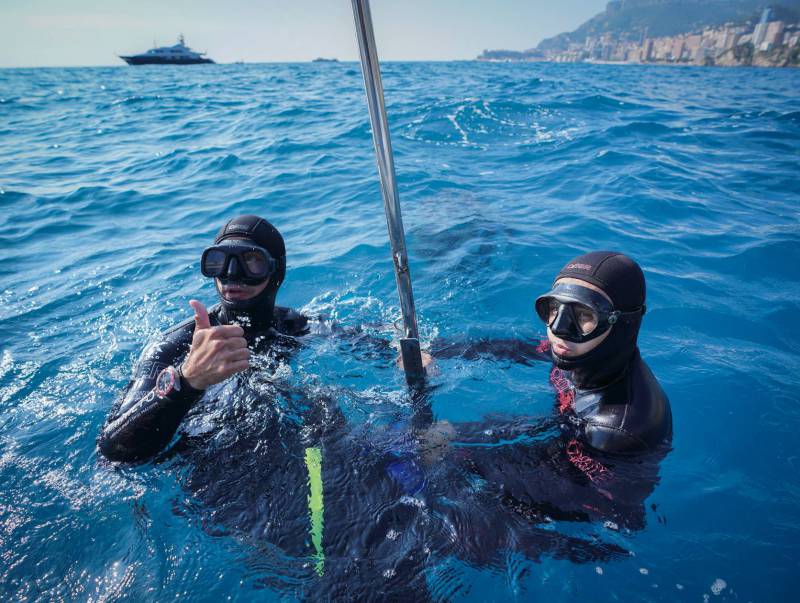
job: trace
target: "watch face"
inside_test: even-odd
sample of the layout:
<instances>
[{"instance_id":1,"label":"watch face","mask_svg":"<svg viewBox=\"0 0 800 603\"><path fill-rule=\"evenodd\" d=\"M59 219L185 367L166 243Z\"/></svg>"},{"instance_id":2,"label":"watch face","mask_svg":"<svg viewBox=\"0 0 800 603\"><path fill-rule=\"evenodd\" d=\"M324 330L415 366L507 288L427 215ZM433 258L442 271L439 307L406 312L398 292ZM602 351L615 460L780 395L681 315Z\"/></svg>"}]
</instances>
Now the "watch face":
<instances>
[{"instance_id":1,"label":"watch face","mask_svg":"<svg viewBox=\"0 0 800 603\"><path fill-rule=\"evenodd\" d=\"M173 391L175 380L174 368L170 366L161 371L156 382L156 393L160 396L166 396Z\"/></svg>"}]
</instances>

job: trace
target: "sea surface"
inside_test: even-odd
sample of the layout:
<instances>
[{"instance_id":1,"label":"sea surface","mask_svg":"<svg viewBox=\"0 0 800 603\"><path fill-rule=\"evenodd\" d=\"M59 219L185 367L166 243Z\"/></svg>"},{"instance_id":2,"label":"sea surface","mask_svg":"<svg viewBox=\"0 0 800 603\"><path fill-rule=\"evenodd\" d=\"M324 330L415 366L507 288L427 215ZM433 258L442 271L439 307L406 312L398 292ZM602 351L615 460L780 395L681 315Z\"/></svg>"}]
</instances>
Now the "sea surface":
<instances>
[{"instance_id":1,"label":"sea surface","mask_svg":"<svg viewBox=\"0 0 800 603\"><path fill-rule=\"evenodd\" d=\"M630 531L602 522L549 521L537 528L627 550L611 560L499 549L484 564L426 549L425 531L387 529L373 570L335 576L335 559L325 569L351 596L379 596L390 582L411 579L391 557L425 549L424 595L439 601L790 601L800 595L800 70L595 65L462 63L383 64L386 98L423 345L435 339L534 338L543 334L532 305L567 259L592 249L622 250L641 262L648 282L648 307L640 338L641 352L671 398L675 447L661 465L661 481L644 504L645 526ZM215 303L215 288L199 274L199 255L227 218L252 212L270 219L286 237L288 272L278 303L300 309L334 330L356 329L390 343L399 311L360 69L357 63L0 70L0 598L6 601L284 600L326 598L333 593L309 567L308 478L286 474L283 486L260 481L264 467L282 456L258 455L259 469L235 472L221 440L239 437L223 425L198 456L179 454L138 466L114 466L99 457L94 441L144 345L167 327L192 316L189 299ZM407 412L410 398L392 354L360 352L338 338L319 335L264 379L311 398L324 395L356 428ZM487 358L439 360L430 402L437 420L477 421L488 415L546 416L554 411L546 364L528 366ZM240 401L237 412L210 417L235 420L240 431L258 424L264 405L252 411ZM356 526L371 527L373 509L347 499ZM300 505L300 517L284 526L275 500ZM324 482L325 509L353 487ZM260 445L277 446L275 434L264 429L262 443L239 453L244 467ZM356 475L343 466L338 473L372 491L371 474ZM424 490L402 500L403 508L426 507ZM229 511L249 496L268 504ZM345 531L324 536L330 542L357 536ZM285 415L302 423L303 412L288 408ZM264 535L285 527L280 543Z\"/></svg>"}]
</instances>

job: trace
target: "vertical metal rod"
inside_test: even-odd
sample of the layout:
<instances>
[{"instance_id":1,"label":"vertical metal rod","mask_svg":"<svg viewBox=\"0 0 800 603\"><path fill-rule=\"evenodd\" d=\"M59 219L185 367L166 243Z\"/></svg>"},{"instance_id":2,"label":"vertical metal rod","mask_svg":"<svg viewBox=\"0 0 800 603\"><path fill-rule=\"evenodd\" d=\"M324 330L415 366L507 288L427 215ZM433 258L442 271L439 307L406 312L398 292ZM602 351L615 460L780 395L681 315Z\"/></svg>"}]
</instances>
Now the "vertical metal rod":
<instances>
[{"instance_id":1,"label":"vertical metal rod","mask_svg":"<svg viewBox=\"0 0 800 603\"><path fill-rule=\"evenodd\" d=\"M418 330L401 211L397 189L392 149L385 106L381 75L368 0L352 0L353 9L363 74L378 168L399 297L404 324L404 340L400 341L406 375L422 373L422 366L418 340Z\"/></svg>"}]
</instances>

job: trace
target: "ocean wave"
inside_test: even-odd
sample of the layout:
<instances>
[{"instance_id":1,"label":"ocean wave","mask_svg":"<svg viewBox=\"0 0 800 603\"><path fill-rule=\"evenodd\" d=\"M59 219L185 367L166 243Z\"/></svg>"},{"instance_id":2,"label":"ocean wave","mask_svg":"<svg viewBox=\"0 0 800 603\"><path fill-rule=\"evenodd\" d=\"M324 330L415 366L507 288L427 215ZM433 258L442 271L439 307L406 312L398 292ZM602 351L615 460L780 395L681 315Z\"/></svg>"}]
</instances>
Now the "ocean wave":
<instances>
[{"instance_id":1,"label":"ocean wave","mask_svg":"<svg viewBox=\"0 0 800 603\"><path fill-rule=\"evenodd\" d=\"M145 342L190 314L189 298L215 303L215 285L198 272L199 255L226 219L241 212L265 215L286 239L288 269L277 303L320 315L327 328L353 329L388 342L400 313L370 127L359 67L265 64L194 70L80 69L0 70L0 259L0 476L17 498L0 504L0 579L10 597L167 599L183 593L284 595L309 593L307 500L294 483L270 494L247 486L248 468L215 464L237 433L218 429L201 464L174 457L152 467L110 468L97 460L94 439ZM670 519L670 542L690 543L683 552L665 544L663 527L649 510L646 531L611 535L637 555L607 564L617 581L542 552L535 564L512 553L484 565L437 559L426 570L428 594L435 598L553 598L565 601L587 588L602 598L641 599L642 567L665 594L678 582L698 601L716 578L714 550L736 543L724 563L740 597L781 599L776 590L762 596L748 575L788 584L795 576L775 559L793 557L796 547L783 528L793 523L800 492L777 486L798 473L793 438L800 424L791 396L798 388L799 239L797 70L760 70L745 90L742 71L638 66L454 63L387 63L384 84L417 309L424 345L437 336L535 338L543 333L532 303L569 258L594 248L619 249L640 260L648 281L648 305L639 346L672 400L677 439L653 501ZM412 405L390 346L380 353L354 351L337 339L312 337L293 362L268 376L336 402L355 425L395 422ZM462 360L444 360L432 394L436 418L460 423L493 412L531 415L552 410L545 367ZM396 553L415 534L391 532L379 519L417 504L405 498L397 508L349 506L344 520L375 519L369 533ZM271 533L269 500L280 506L297 505L297 537L283 550L262 536ZM242 411L240 426L265 429L259 454L269 450L268 405L215 409L214 420ZM336 472L326 483L326 505L355 484ZM581 526L547 521L541 529L551 534L581 532ZM748 511L754 500L771 519L766 525ZM759 454L741 454L741 441L759 442ZM553 593L551 577L570 588ZM709 441L709 426L725 436Z\"/></svg>"}]
</instances>

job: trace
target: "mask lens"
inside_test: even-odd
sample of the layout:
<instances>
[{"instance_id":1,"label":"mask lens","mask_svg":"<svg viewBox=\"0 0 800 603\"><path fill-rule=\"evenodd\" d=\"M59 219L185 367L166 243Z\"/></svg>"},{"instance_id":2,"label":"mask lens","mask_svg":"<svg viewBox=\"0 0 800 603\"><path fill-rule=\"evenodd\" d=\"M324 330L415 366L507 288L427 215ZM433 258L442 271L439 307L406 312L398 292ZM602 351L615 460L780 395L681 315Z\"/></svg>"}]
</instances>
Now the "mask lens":
<instances>
[{"instance_id":1,"label":"mask lens","mask_svg":"<svg viewBox=\"0 0 800 603\"><path fill-rule=\"evenodd\" d=\"M567 305L570 305L579 329L584 335L591 333L597 326L599 322L597 312L593 309L584 305L568 301ZM540 309L540 317L549 327L556 319L559 311L565 303L553 298L548 298Z\"/></svg>"},{"instance_id":2,"label":"mask lens","mask_svg":"<svg viewBox=\"0 0 800 603\"><path fill-rule=\"evenodd\" d=\"M538 299L535 308L539 317L547 326L551 326L556 319L563 304L563 302L551 297L545 297Z\"/></svg>"},{"instance_id":3,"label":"mask lens","mask_svg":"<svg viewBox=\"0 0 800 603\"><path fill-rule=\"evenodd\" d=\"M550 324L549 319L548 321L550 304L551 298L541 297L536 300L535 305L535 310L538 316L542 322L546 324Z\"/></svg>"},{"instance_id":4,"label":"mask lens","mask_svg":"<svg viewBox=\"0 0 800 603\"><path fill-rule=\"evenodd\" d=\"M244 252L243 257L242 255L247 270L253 277L266 277L268 270L266 257L262 253L255 251Z\"/></svg>"},{"instance_id":5,"label":"mask lens","mask_svg":"<svg viewBox=\"0 0 800 603\"><path fill-rule=\"evenodd\" d=\"M553 321L556 319L561 303L554 299L549 299L547 306L547 320L545 321L547 325L552 325Z\"/></svg>"},{"instance_id":6,"label":"mask lens","mask_svg":"<svg viewBox=\"0 0 800 603\"><path fill-rule=\"evenodd\" d=\"M226 258L226 254L219 250L212 249L206 253L203 259L203 272L208 275L212 276L216 276L222 273Z\"/></svg>"},{"instance_id":7,"label":"mask lens","mask_svg":"<svg viewBox=\"0 0 800 603\"><path fill-rule=\"evenodd\" d=\"M620 312L615 311L610 301L599 293L578 285L556 283L552 291L537 298L535 306L539 318L548 326L552 333L566 340L581 343L595 338L606 332L614 323Z\"/></svg>"},{"instance_id":8,"label":"mask lens","mask_svg":"<svg viewBox=\"0 0 800 603\"><path fill-rule=\"evenodd\" d=\"M578 328L583 335L587 335L593 332L598 327L599 319L597 312L593 309L579 304L573 304L573 312Z\"/></svg>"}]
</instances>

